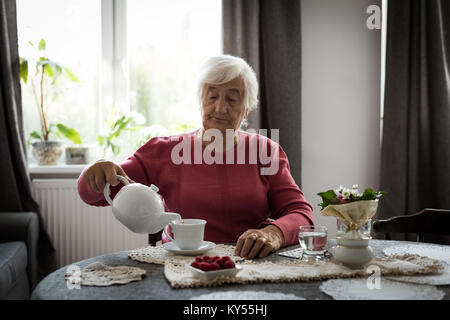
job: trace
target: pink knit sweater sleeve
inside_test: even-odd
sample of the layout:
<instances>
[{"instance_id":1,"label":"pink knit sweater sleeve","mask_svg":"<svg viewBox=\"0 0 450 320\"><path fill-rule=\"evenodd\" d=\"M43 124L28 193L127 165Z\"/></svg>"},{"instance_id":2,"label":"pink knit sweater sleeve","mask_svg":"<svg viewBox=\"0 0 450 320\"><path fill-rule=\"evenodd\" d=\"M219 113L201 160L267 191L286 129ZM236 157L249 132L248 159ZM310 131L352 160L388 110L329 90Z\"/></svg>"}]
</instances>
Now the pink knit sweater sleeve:
<instances>
[{"instance_id":1,"label":"pink knit sweater sleeve","mask_svg":"<svg viewBox=\"0 0 450 320\"><path fill-rule=\"evenodd\" d=\"M109 205L105 199L103 193L99 193L91 189L84 179L84 175L86 171L89 167L86 167L79 176L78 181L78 192L81 199L86 203L90 205L97 206L105 206ZM142 184L148 185L148 179L147 175L144 170L140 160L135 154L122 163L120 165L127 175L133 180ZM118 186L114 187L111 186L111 198L115 198L114 197L123 185L121 182Z\"/></svg>"},{"instance_id":2,"label":"pink knit sweater sleeve","mask_svg":"<svg viewBox=\"0 0 450 320\"><path fill-rule=\"evenodd\" d=\"M265 176L269 183L269 190L268 195L271 212L271 218L276 219L269 223L278 226L283 233L285 240L284 246L298 244L298 230L301 225L313 225L313 208L306 200L303 193L296 184L291 174L288 159L282 147L277 144L279 154L279 166L276 174Z\"/></svg>"}]
</instances>

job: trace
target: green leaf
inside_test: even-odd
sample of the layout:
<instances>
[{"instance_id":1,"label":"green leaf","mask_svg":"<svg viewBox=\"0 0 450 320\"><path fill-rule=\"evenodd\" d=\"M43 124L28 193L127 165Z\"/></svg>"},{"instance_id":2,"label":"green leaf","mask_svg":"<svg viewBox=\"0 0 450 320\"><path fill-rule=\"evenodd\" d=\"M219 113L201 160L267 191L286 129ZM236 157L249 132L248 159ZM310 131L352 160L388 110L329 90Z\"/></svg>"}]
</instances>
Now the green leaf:
<instances>
[{"instance_id":1,"label":"green leaf","mask_svg":"<svg viewBox=\"0 0 450 320\"><path fill-rule=\"evenodd\" d=\"M98 137L97 135L97 140L100 146L104 146L105 144L105 137L100 135Z\"/></svg>"},{"instance_id":2,"label":"green leaf","mask_svg":"<svg viewBox=\"0 0 450 320\"><path fill-rule=\"evenodd\" d=\"M29 136L30 140L33 139L43 140L42 136L36 131L32 131L34 132L31 132Z\"/></svg>"},{"instance_id":3,"label":"green leaf","mask_svg":"<svg viewBox=\"0 0 450 320\"><path fill-rule=\"evenodd\" d=\"M25 84L26 82L27 84L28 72L28 60L24 58L20 57L19 74L19 78L23 80Z\"/></svg>"},{"instance_id":4,"label":"green leaf","mask_svg":"<svg viewBox=\"0 0 450 320\"><path fill-rule=\"evenodd\" d=\"M80 82L79 78L78 78L72 70L66 67L64 69L65 74L68 78L69 79L74 82Z\"/></svg>"},{"instance_id":5,"label":"green leaf","mask_svg":"<svg viewBox=\"0 0 450 320\"><path fill-rule=\"evenodd\" d=\"M120 146L115 145L111 143L111 148L114 155L116 156L120 154Z\"/></svg>"},{"instance_id":6,"label":"green leaf","mask_svg":"<svg viewBox=\"0 0 450 320\"><path fill-rule=\"evenodd\" d=\"M57 126L58 130L67 138L73 142L75 144L81 144L82 142L80 135L75 129L71 128L59 123Z\"/></svg>"},{"instance_id":7,"label":"green leaf","mask_svg":"<svg viewBox=\"0 0 450 320\"><path fill-rule=\"evenodd\" d=\"M46 43L44 39L42 37L40 41L39 40L38 49L41 51L46 50Z\"/></svg>"},{"instance_id":8,"label":"green leaf","mask_svg":"<svg viewBox=\"0 0 450 320\"><path fill-rule=\"evenodd\" d=\"M48 63L48 61L45 63L41 65L44 67L44 72L49 78L53 78L54 77L54 73L53 70L52 65ZM53 85L53 82L52 83Z\"/></svg>"},{"instance_id":9,"label":"green leaf","mask_svg":"<svg viewBox=\"0 0 450 320\"><path fill-rule=\"evenodd\" d=\"M322 203L318 205L321 206L322 208L322 209L329 205L330 203L331 205L336 197L335 191L331 189L325 192L321 192L316 195L319 195L322 199Z\"/></svg>"}]
</instances>

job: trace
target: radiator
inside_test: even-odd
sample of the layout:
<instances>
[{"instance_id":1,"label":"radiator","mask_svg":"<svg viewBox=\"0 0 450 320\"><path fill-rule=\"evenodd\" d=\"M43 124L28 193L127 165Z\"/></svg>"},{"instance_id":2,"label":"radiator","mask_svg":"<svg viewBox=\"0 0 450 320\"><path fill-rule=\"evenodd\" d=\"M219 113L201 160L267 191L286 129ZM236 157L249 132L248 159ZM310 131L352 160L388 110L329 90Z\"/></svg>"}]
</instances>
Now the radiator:
<instances>
[{"instance_id":1,"label":"radiator","mask_svg":"<svg viewBox=\"0 0 450 320\"><path fill-rule=\"evenodd\" d=\"M85 204L80 198L77 191L77 179L33 179L32 183L34 199L39 203L41 215L45 226L55 248L58 268L62 267L87 258L142 247L148 245L148 235L136 234L130 231L115 218L110 207L96 207Z\"/></svg>"}]
</instances>

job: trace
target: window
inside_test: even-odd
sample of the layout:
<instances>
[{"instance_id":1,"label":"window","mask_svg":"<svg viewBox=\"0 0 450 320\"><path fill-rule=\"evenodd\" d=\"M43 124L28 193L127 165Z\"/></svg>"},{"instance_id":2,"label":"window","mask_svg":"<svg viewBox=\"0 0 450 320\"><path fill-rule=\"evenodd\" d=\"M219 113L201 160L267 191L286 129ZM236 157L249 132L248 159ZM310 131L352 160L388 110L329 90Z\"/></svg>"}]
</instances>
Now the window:
<instances>
[{"instance_id":1,"label":"window","mask_svg":"<svg viewBox=\"0 0 450 320\"><path fill-rule=\"evenodd\" d=\"M91 153L91 161L103 157L103 152L97 143L97 135L104 135L110 125L122 114L134 114L136 121L133 130L124 131L114 142L121 147L120 154L115 155L108 148L106 157L118 161L124 160L151 136L191 130L200 126L201 122L199 110L195 96L196 73L202 61L208 57L221 53L221 0L173 0L169 1L141 0L17 0L19 48L20 56L28 58L35 56L40 39L44 38L46 42L46 56L69 68L81 81L75 82L63 77L58 78L52 86L49 81L45 85L49 121L56 123L62 123L77 130L81 135L83 143L95 147ZM39 111L31 83L22 84L22 97L25 133L27 138L31 132L40 130ZM39 87L39 79L35 79L35 92ZM29 162L35 162L30 153Z\"/></svg>"}]
</instances>

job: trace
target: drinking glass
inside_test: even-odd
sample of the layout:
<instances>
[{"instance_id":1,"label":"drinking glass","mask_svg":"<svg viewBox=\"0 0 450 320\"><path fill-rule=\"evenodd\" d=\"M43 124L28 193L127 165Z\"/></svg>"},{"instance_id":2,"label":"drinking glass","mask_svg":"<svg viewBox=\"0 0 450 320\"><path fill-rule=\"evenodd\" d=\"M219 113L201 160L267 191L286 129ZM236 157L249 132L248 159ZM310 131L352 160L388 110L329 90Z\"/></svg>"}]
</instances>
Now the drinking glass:
<instances>
[{"instance_id":1,"label":"drinking glass","mask_svg":"<svg viewBox=\"0 0 450 320\"><path fill-rule=\"evenodd\" d=\"M324 226L301 226L298 233L299 243L304 252L304 256L318 260L322 260L324 257L324 248L327 242L327 228Z\"/></svg>"}]
</instances>

